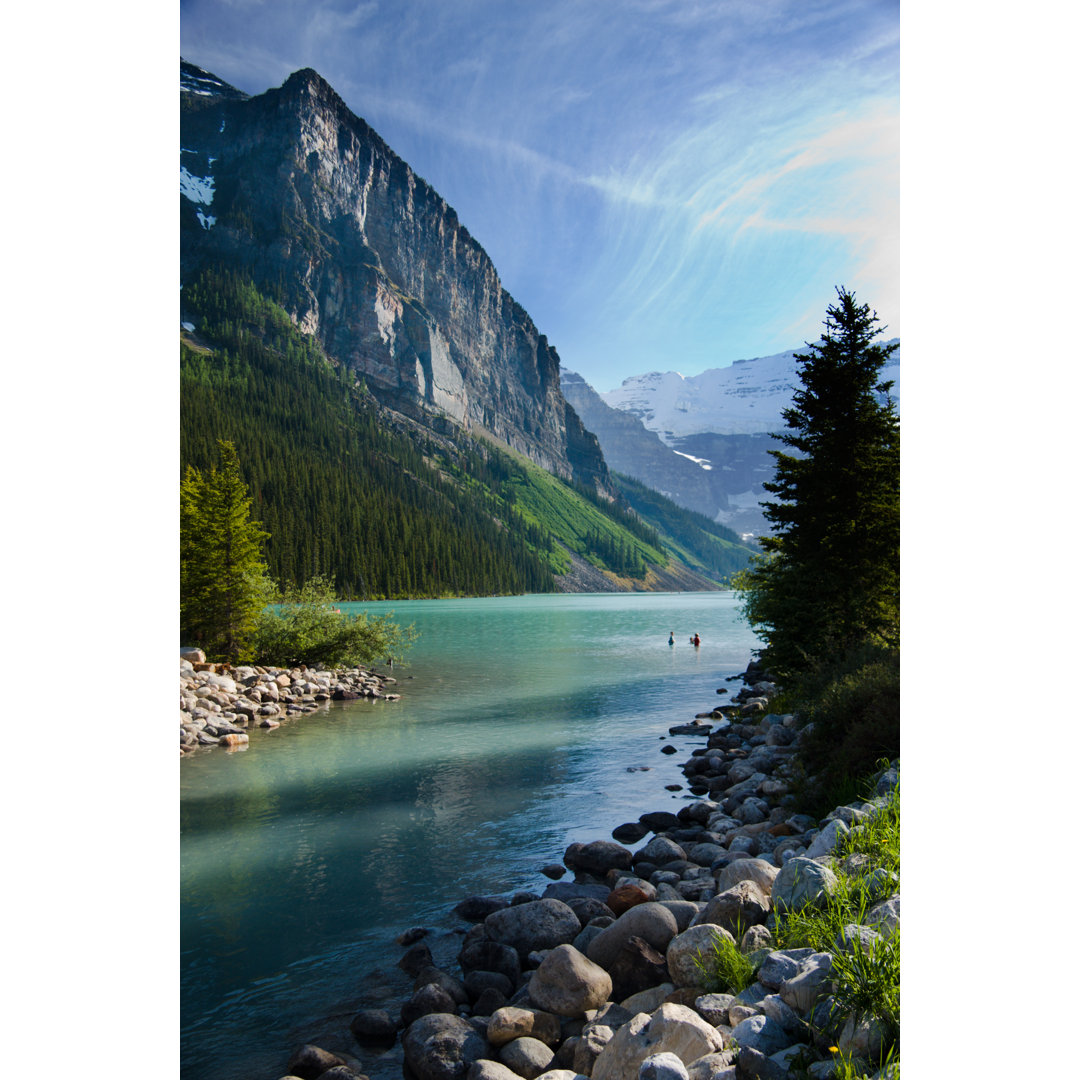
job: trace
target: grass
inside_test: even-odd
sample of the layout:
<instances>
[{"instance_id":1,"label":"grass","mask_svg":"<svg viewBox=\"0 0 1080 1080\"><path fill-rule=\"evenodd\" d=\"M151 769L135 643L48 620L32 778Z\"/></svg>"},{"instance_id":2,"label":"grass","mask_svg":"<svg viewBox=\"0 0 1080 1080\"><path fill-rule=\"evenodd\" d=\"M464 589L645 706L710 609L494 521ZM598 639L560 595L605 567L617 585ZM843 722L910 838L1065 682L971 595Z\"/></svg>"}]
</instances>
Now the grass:
<instances>
[{"instance_id":1,"label":"grass","mask_svg":"<svg viewBox=\"0 0 1080 1080\"><path fill-rule=\"evenodd\" d=\"M894 1067L890 1080L899 1075L900 1013L900 932L874 940L867 948L856 945L840 952L835 943L847 924L861 924L870 908L883 897L869 873L848 873L838 868L849 855L867 855L867 870L881 869L900 878L900 792L897 786L883 807L841 837L836 849L838 887L823 910L808 907L778 916L773 932L777 949L810 947L833 956L833 1015L839 1023L853 1017L856 1024L869 1019L881 1036L880 1061L875 1066L843 1053L836 1058L840 1080L856 1080L888 1064Z\"/></svg>"},{"instance_id":2,"label":"grass","mask_svg":"<svg viewBox=\"0 0 1080 1080\"><path fill-rule=\"evenodd\" d=\"M715 937L710 951L704 953L698 952L695 962L703 977L702 985L708 993L718 992L736 995L754 983L756 969L749 957L742 953L734 943L726 938Z\"/></svg>"}]
</instances>

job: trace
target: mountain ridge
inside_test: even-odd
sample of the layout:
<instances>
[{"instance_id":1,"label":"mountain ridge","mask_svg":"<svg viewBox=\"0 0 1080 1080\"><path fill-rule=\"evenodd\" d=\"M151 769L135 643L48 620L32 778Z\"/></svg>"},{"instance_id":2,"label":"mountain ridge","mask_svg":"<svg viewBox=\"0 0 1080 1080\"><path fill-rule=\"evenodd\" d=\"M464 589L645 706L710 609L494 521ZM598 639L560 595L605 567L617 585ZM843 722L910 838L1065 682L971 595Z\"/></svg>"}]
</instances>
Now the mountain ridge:
<instances>
[{"instance_id":1,"label":"mountain ridge","mask_svg":"<svg viewBox=\"0 0 1080 1080\"><path fill-rule=\"evenodd\" d=\"M187 282L209 264L245 269L260 288L274 292L302 332L317 335L329 356L363 376L380 400L413 416L443 416L466 429L480 425L555 474L614 494L599 447L559 390L559 356L519 303L504 289L490 258L435 189L408 166L317 72L309 68L291 74L280 87L252 96L233 96L227 83L199 69L186 75L208 93L192 101L191 91L182 95L181 276Z\"/></svg>"}]
</instances>

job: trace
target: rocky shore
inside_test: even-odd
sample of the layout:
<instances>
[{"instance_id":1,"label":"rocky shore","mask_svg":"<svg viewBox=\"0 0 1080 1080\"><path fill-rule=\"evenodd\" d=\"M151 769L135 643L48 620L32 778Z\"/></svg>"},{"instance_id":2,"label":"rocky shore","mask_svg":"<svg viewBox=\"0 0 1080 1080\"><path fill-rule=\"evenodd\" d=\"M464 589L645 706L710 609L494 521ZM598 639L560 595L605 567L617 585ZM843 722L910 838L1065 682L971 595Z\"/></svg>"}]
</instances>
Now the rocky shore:
<instances>
[{"instance_id":1,"label":"rocky shore","mask_svg":"<svg viewBox=\"0 0 1080 1080\"><path fill-rule=\"evenodd\" d=\"M899 880L863 856L836 857L837 839L882 813L899 781L899 760L878 776L874 797L836 808L820 821L798 811L791 789L792 758L800 738L792 717L768 712L774 688L751 666L735 699L668 733L700 735L704 742L681 767L692 796L677 812L655 811L616 828L608 838L571 843L559 862L538 869L550 882L540 891L463 898L452 910L459 921L456 961L435 963L427 927L415 927L400 934L398 967L413 980L410 998L357 1011L339 1038L299 1047L287 1063L288 1080L361 1080L393 1059L407 1080L787 1080L797 1076L825 1080L836 1075L835 1050L873 1060L883 1035L874 1023L836 1014L832 1006L834 956L899 932ZM837 870L867 876L875 899L860 925L845 925L831 952L774 946L775 913L822 903L837 886ZM710 992L701 962L718 942L728 942L754 962L754 982L739 994ZM877 1074L884 1080L900 1075L897 1060Z\"/></svg>"},{"instance_id":2,"label":"rocky shore","mask_svg":"<svg viewBox=\"0 0 1080 1080\"><path fill-rule=\"evenodd\" d=\"M207 663L200 650L186 650L180 657L180 755L215 745L234 748L247 746L251 729L275 729L285 720L321 710L331 700L375 699L389 701L399 700L400 695L386 690L397 683L395 679L358 668L328 671L303 667L288 669Z\"/></svg>"}]
</instances>

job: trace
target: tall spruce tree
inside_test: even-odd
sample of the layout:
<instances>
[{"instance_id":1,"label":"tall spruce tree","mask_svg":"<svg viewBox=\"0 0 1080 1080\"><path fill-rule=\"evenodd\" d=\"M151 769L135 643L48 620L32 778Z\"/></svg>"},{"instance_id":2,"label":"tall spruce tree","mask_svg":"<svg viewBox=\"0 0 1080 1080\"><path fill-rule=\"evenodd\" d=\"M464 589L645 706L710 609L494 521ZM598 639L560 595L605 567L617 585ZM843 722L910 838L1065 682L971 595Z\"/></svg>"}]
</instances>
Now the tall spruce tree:
<instances>
[{"instance_id":1,"label":"tall spruce tree","mask_svg":"<svg viewBox=\"0 0 1080 1080\"><path fill-rule=\"evenodd\" d=\"M841 286L836 303L828 307L822 341L797 358L801 384L784 416L788 431L773 436L797 454L771 449L776 465L774 481L763 486L778 500L764 504L764 514L775 530L761 541L766 554L739 580L748 619L767 643L762 656L771 670L784 679L798 678L867 644L897 647L899 640L899 422L889 391L893 383L880 381L881 371L898 344L882 345L873 340L884 331L876 314Z\"/></svg>"},{"instance_id":2,"label":"tall spruce tree","mask_svg":"<svg viewBox=\"0 0 1080 1080\"><path fill-rule=\"evenodd\" d=\"M210 658L236 662L245 650L257 618L271 592L262 552L268 534L250 519L251 498L242 476L238 457L232 442L218 440L219 463L205 476L189 465L180 487L180 579L182 639L205 648Z\"/></svg>"}]
</instances>

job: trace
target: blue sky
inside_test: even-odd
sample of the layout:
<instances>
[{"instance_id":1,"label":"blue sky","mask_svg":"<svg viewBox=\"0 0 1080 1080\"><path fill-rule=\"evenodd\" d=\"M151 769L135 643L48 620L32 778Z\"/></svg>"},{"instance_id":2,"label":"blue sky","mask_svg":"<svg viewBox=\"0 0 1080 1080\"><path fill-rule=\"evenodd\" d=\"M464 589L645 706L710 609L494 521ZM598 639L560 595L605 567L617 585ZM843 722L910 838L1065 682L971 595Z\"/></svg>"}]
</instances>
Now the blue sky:
<instances>
[{"instance_id":1,"label":"blue sky","mask_svg":"<svg viewBox=\"0 0 1080 1080\"><path fill-rule=\"evenodd\" d=\"M893 0L495 0L315 0L184 0L180 7L181 54L251 94L279 85L294 69L312 66L450 203L493 260L505 288L526 308L569 366L603 391L643 371L675 369L689 375L745 357L771 354L815 340L835 285L851 287L899 335L899 4Z\"/></svg>"}]
</instances>

